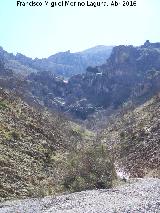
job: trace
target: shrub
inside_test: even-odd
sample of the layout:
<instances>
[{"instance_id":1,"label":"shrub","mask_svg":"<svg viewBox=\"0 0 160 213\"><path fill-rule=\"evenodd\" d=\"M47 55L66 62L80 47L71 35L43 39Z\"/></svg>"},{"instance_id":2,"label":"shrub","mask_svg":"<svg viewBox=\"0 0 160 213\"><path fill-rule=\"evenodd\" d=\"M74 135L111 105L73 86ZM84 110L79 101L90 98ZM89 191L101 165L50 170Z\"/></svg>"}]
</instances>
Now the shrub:
<instances>
[{"instance_id":1,"label":"shrub","mask_svg":"<svg viewBox=\"0 0 160 213\"><path fill-rule=\"evenodd\" d=\"M116 177L116 173L114 168L114 164L111 159L109 155L108 149L103 145L98 145L100 146L92 146L86 147L75 152L70 153L64 161L65 162L61 162L61 167L63 164L63 168L60 170L63 171L63 175L61 174L62 179L62 183L64 190L68 190L73 192L75 191L79 191L88 189L101 188L108 188L112 187L112 182Z\"/></svg>"},{"instance_id":2,"label":"shrub","mask_svg":"<svg viewBox=\"0 0 160 213\"><path fill-rule=\"evenodd\" d=\"M0 101L0 110L2 110L6 108L7 108L7 106L5 102L4 101Z\"/></svg>"}]
</instances>

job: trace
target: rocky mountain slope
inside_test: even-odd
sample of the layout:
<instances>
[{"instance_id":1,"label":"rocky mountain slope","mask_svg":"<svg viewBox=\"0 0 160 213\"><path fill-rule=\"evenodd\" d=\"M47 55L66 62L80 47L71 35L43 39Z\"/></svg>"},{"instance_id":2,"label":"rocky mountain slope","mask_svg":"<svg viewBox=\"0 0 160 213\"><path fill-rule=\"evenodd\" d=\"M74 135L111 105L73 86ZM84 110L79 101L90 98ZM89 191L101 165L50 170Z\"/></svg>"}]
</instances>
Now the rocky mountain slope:
<instances>
[{"instance_id":1,"label":"rocky mountain slope","mask_svg":"<svg viewBox=\"0 0 160 213\"><path fill-rule=\"evenodd\" d=\"M146 44L140 47L126 46L119 46L114 48L110 57L105 64L93 68L88 66L86 73L73 76L66 82L61 79L55 77L50 73L45 72L33 73L27 77L29 84L29 89L34 97L37 97L43 104L51 109L56 107L59 110L71 114L74 118L85 119L90 115L100 110L105 110L110 108L115 109L121 107L126 102L131 102L135 104L143 103L159 91L160 91L160 49L158 44L150 44L150 47Z\"/></svg>"},{"instance_id":2,"label":"rocky mountain slope","mask_svg":"<svg viewBox=\"0 0 160 213\"><path fill-rule=\"evenodd\" d=\"M62 52L58 53L47 58L39 59L37 58L33 59L25 56L25 55L18 53L15 55L8 53L1 48L0 49L0 57L3 57L5 61L5 68L10 69L11 69L16 73L23 75L27 75L31 73L35 73L39 71L49 71L54 74L57 75L63 76L64 78L68 78L72 76L73 75L85 72L86 68L90 65L90 66L94 66L99 65L105 62L106 60L110 55L113 47L107 46L97 46L90 49L81 52L75 53L71 53L70 51Z\"/></svg>"},{"instance_id":3,"label":"rocky mountain slope","mask_svg":"<svg viewBox=\"0 0 160 213\"><path fill-rule=\"evenodd\" d=\"M116 177L114 166L110 156L105 154L109 152L106 146L101 149L101 145L94 145L93 134L90 132L73 123L69 122L62 116L55 113L51 113L46 110L39 109L35 109L24 102L14 93L11 93L0 89L0 197L1 201L7 199L31 197L39 197L67 191L78 191L88 189L110 187L112 186L112 182Z\"/></svg>"},{"instance_id":4,"label":"rocky mountain slope","mask_svg":"<svg viewBox=\"0 0 160 213\"><path fill-rule=\"evenodd\" d=\"M121 112L114 116L112 116L106 128L99 135L99 139L102 143L106 143L110 146L110 150L112 151L118 168L119 168L130 177L143 177L145 176L160 177L160 96L159 94L150 100L146 102L142 105L134 109L125 109L121 110Z\"/></svg>"},{"instance_id":5,"label":"rocky mountain slope","mask_svg":"<svg viewBox=\"0 0 160 213\"><path fill-rule=\"evenodd\" d=\"M18 78L19 83L14 83L13 77L10 83L5 83L3 77L3 86L9 86L13 91L18 84L18 91L23 91L23 95L26 101L36 102L52 110L56 109L72 116L72 117L84 120L89 118L89 116L101 110L116 109L121 107L126 101L135 104L140 104L144 102L160 91L160 52L159 43L153 43L146 42L145 44L139 47L127 46L120 46L114 47L111 55L104 65L93 67L88 67L86 73L72 76L68 81L64 81L61 77L57 77L51 72L44 71L38 72L33 72L25 77L21 77L21 83ZM57 58L56 54L53 58ZM71 59L67 59L68 63ZM5 59L4 61L4 67L5 65Z\"/></svg>"}]
</instances>

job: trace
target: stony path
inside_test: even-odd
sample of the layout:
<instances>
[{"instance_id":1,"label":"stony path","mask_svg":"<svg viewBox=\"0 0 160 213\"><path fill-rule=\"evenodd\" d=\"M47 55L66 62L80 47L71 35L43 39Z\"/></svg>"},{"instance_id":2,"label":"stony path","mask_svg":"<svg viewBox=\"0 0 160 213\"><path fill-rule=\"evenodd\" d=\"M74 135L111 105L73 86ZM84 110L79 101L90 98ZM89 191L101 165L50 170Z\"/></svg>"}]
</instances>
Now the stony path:
<instances>
[{"instance_id":1,"label":"stony path","mask_svg":"<svg viewBox=\"0 0 160 213\"><path fill-rule=\"evenodd\" d=\"M125 185L109 190L99 190L85 191L77 193L55 197L48 197L41 199L27 199L22 201L6 202L0 204L0 213L160 213L160 179L148 178L150 179L145 179L133 180Z\"/></svg>"}]
</instances>

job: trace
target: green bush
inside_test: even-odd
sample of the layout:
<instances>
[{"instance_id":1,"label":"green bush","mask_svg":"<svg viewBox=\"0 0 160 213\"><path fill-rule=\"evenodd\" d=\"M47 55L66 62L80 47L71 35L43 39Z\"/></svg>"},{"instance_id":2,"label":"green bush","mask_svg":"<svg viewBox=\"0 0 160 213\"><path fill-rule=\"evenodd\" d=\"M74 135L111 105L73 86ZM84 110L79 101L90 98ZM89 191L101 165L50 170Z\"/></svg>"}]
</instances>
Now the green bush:
<instances>
[{"instance_id":1,"label":"green bush","mask_svg":"<svg viewBox=\"0 0 160 213\"><path fill-rule=\"evenodd\" d=\"M68 190L73 192L75 191L79 191L88 189L101 188L108 188L112 187L112 181L117 178L116 177L116 173L114 168L114 164L111 159L109 155L109 153L107 149L104 145L101 145L97 146L89 146L89 147L78 150L76 151L78 152L69 153L66 159L59 165L63 165L63 169L60 170L63 171L63 175L61 174L62 179L62 183L64 190Z\"/></svg>"},{"instance_id":2,"label":"green bush","mask_svg":"<svg viewBox=\"0 0 160 213\"><path fill-rule=\"evenodd\" d=\"M2 110L6 108L7 108L7 106L5 102L4 101L0 101L0 111L2 108Z\"/></svg>"}]
</instances>

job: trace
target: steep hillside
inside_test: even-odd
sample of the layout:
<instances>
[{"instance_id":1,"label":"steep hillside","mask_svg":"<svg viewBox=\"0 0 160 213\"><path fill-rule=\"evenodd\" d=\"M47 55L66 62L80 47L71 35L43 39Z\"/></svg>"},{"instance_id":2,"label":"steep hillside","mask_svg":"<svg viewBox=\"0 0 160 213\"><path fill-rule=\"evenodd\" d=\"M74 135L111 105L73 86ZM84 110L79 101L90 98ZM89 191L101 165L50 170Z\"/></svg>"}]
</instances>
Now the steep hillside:
<instances>
[{"instance_id":1,"label":"steep hillside","mask_svg":"<svg viewBox=\"0 0 160 213\"><path fill-rule=\"evenodd\" d=\"M73 144L71 139L69 139L71 132L69 125L65 120L55 114L51 116L49 113L41 113L36 111L23 102L19 98L15 98L2 90L0 90L0 120L1 118L0 127L0 155L1 185L0 198L24 197L27 196L40 195L47 192L49 190L53 190L49 185L49 178L53 173L54 165L51 164L51 159L56 150L64 149L66 146L71 148Z\"/></svg>"},{"instance_id":2,"label":"steep hillside","mask_svg":"<svg viewBox=\"0 0 160 213\"><path fill-rule=\"evenodd\" d=\"M114 154L117 164L118 168L127 173L129 176L134 177L155 176L160 177L160 94L133 110L124 108L122 112L111 118L109 123L104 131L100 133L99 138L100 141L109 145L111 150Z\"/></svg>"},{"instance_id":3,"label":"steep hillside","mask_svg":"<svg viewBox=\"0 0 160 213\"><path fill-rule=\"evenodd\" d=\"M0 200L30 197L39 197L51 194L60 193L67 191L77 191L95 188L104 188L112 186L112 180L116 178L114 166L109 155L104 154L108 152L108 148L94 145L93 134L90 132L68 121L60 115L54 114L47 111L37 110L31 107L20 99L15 93L9 93L0 88L0 181Z\"/></svg>"}]
</instances>

